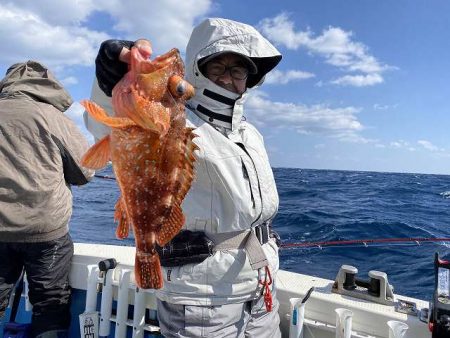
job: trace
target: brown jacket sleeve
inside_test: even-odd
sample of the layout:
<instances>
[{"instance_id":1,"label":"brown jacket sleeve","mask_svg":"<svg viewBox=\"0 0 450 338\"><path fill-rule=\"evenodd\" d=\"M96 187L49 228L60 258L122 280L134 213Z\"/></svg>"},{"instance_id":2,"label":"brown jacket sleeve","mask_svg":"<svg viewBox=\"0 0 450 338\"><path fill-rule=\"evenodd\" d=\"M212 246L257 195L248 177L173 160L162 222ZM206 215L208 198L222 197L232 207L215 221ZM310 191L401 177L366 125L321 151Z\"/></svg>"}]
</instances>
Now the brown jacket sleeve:
<instances>
[{"instance_id":1,"label":"brown jacket sleeve","mask_svg":"<svg viewBox=\"0 0 450 338\"><path fill-rule=\"evenodd\" d=\"M93 176L95 172L92 170L82 167L80 163L82 157L89 147L88 141L73 121L62 113L59 112L51 116L55 118L51 124L51 130L50 130L53 140L59 149L63 163L64 176L67 183L73 185L82 185L87 183Z\"/></svg>"}]
</instances>

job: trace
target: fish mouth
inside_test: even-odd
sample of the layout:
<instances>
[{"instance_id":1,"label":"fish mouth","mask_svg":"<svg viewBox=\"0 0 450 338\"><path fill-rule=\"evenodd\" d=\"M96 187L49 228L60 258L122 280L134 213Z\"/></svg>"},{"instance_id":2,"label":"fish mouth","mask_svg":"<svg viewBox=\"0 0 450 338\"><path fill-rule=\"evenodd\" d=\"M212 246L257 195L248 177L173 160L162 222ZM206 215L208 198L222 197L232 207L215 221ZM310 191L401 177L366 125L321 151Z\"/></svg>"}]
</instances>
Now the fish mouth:
<instances>
[{"instance_id":1,"label":"fish mouth","mask_svg":"<svg viewBox=\"0 0 450 338\"><path fill-rule=\"evenodd\" d=\"M132 49L131 68L135 73L140 74L149 74L163 69L170 66L174 66L173 72L183 77L184 75L183 63L178 49L174 48L168 52L164 54L158 56L152 60L146 58L136 49Z\"/></svg>"}]
</instances>

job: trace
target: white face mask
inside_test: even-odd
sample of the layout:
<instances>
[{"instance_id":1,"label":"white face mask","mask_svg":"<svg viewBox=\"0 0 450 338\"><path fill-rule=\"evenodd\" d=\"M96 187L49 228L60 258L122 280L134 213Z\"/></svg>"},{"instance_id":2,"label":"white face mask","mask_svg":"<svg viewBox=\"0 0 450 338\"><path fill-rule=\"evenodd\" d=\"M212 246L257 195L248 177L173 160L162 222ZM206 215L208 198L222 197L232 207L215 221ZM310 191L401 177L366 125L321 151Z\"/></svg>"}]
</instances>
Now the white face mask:
<instances>
[{"instance_id":1,"label":"white face mask","mask_svg":"<svg viewBox=\"0 0 450 338\"><path fill-rule=\"evenodd\" d=\"M234 130L240 122L242 117L242 100L238 100L244 95L232 92L219 86L207 78L196 68L196 93L194 97L188 101L187 106L192 110L203 120L214 126L224 128L228 130Z\"/></svg>"}]
</instances>

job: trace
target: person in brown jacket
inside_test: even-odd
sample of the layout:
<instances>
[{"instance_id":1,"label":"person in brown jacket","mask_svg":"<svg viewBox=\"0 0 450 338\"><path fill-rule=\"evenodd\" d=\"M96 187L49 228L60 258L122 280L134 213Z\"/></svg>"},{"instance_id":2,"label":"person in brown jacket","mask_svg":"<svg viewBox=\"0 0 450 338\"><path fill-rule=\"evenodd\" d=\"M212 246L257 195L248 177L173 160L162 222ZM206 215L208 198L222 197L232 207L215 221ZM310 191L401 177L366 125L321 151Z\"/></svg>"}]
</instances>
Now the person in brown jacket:
<instances>
[{"instance_id":1,"label":"person in brown jacket","mask_svg":"<svg viewBox=\"0 0 450 338\"><path fill-rule=\"evenodd\" d=\"M75 124L64 113L73 102L69 94L45 66L33 60L12 65L0 83L0 258L0 319L4 315L12 288L25 270L29 286L29 298L33 308L31 328L32 336L41 338L66 337L70 322L70 292L69 279L70 261L73 255L73 243L69 234L68 224L72 213L72 196L70 185L85 185L95 173L80 166L80 159L90 145Z\"/></svg>"}]
</instances>

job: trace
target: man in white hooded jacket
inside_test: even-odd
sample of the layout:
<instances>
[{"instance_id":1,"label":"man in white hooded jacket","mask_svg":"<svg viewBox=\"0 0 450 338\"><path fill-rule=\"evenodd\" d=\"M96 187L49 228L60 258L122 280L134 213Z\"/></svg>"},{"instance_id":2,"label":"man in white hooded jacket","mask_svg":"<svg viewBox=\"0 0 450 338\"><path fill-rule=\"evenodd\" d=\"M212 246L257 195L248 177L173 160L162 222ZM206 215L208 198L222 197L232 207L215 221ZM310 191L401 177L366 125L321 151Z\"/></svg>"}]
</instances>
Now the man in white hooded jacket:
<instances>
[{"instance_id":1,"label":"man in white hooded jacket","mask_svg":"<svg viewBox=\"0 0 450 338\"><path fill-rule=\"evenodd\" d=\"M251 26L226 19L212 18L204 21L194 28L186 50L186 78L195 88L196 94L187 104L187 125L197 128L195 142L199 147L195 169L196 177L182 205L186 220L179 242L189 241L191 234L202 234L214 243L214 248L206 258L189 260L184 252L178 257L169 257L172 261L164 269L164 288L157 291L158 303L158 316L164 337L280 337L277 299L274 282L278 268L278 248L270 233L270 224L278 209L278 193L261 134L243 116L243 105L248 88L254 88L262 83L266 74L280 62L281 56L274 46ZM126 71L129 48L136 45L143 55L150 55L151 49L147 40L136 41L108 40L101 45L96 62L97 80L94 84L92 99L112 113L110 99L112 89ZM85 115L86 127L99 139L108 131Z\"/></svg>"}]
</instances>

